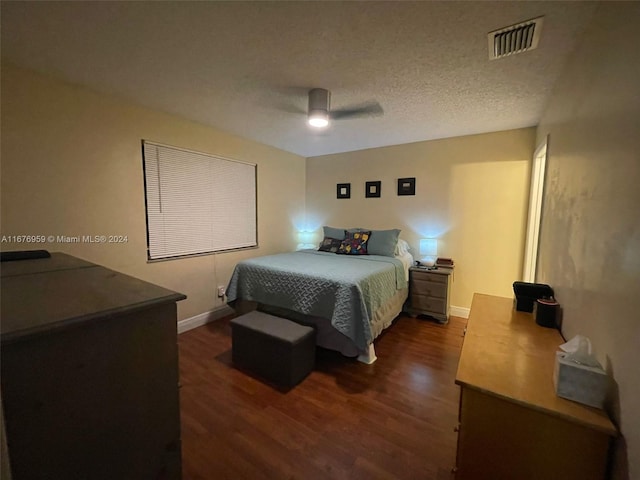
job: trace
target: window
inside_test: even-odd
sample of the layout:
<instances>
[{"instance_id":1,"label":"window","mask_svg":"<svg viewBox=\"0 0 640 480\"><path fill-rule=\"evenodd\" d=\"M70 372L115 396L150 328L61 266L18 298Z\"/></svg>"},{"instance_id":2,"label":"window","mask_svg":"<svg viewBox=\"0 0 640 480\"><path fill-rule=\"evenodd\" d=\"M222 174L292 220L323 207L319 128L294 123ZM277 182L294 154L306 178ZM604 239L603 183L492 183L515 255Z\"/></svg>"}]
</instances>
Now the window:
<instances>
[{"instance_id":1,"label":"window","mask_svg":"<svg viewBox=\"0 0 640 480\"><path fill-rule=\"evenodd\" d=\"M143 140L143 163L145 182L148 259L153 260L209 253L257 246L256 189L256 165L154 143Z\"/></svg>"}]
</instances>

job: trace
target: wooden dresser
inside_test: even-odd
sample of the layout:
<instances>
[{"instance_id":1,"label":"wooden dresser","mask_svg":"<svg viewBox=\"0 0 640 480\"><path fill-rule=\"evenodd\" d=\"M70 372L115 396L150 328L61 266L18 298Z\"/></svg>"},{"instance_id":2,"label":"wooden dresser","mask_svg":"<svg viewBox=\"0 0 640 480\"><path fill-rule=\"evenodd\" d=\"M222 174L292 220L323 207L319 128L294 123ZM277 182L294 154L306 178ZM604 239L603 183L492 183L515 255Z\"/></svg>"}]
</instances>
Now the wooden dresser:
<instances>
[{"instance_id":1,"label":"wooden dresser","mask_svg":"<svg viewBox=\"0 0 640 480\"><path fill-rule=\"evenodd\" d=\"M558 331L538 326L530 313L514 311L512 299L479 294L475 294L473 300L455 382L461 386L458 446L456 465L456 479L491 480L601 480L605 478L610 443L617 434L615 427L603 411L582 405L556 396L553 383L553 371L556 351L563 340Z\"/></svg>"},{"instance_id":2,"label":"wooden dresser","mask_svg":"<svg viewBox=\"0 0 640 480\"><path fill-rule=\"evenodd\" d=\"M1 295L2 403L13 480L36 479L180 479L181 462L176 315L176 303L186 296L65 254L53 253L51 258L2 262Z\"/></svg>"}]
</instances>

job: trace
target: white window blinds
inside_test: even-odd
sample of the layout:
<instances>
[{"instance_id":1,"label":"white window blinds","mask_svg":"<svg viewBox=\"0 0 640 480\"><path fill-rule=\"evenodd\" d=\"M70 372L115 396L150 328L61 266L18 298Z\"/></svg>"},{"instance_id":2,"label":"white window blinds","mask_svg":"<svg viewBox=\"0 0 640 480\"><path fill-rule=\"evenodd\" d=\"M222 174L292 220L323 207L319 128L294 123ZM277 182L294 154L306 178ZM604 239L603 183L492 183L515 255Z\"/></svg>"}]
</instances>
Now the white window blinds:
<instances>
[{"instance_id":1,"label":"white window blinds","mask_svg":"<svg viewBox=\"0 0 640 480\"><path fill-rule=\"evenodd\" d=\"M256 192L256 165L236 161L212 155L180 149L143 140L143 159L145 182L147 225L148 259L153 260L257 246Z\"/></svg>"}]
</instances>

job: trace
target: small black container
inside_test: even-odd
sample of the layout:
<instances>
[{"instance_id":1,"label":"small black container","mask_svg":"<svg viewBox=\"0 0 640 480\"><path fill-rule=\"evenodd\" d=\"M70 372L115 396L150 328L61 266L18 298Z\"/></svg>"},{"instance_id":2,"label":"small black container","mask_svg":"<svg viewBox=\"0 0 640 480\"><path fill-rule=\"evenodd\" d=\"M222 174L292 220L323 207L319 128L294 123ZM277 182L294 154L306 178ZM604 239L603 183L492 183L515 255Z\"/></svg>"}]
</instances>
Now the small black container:
<instances>
[{"instance_id":1,"label":"small black container","mask_svg":"<svg viewBox=\"0 0 640 480\"><path fill-rule=\"evenodd\" d=\"M553 291L549 285L536 283L522 282L517 281L513 283L513 288L515 296L515 306L517 311L533 312L535 301L540 298L549 298L553 296Z\"/></svg>"},{"instance_id":2,"label":"small black container","mask_svg":"<svg viewBox=\"0 0 640 480\"><path fill-rule=\"evenodd\" d=\"M557 328L557 319L559 308L559 303L552 297L550 298L545 298L537 299L535 303L534 312L535 319L537 324L544 327L553 328Z\"/></svg>"}]
</instances>

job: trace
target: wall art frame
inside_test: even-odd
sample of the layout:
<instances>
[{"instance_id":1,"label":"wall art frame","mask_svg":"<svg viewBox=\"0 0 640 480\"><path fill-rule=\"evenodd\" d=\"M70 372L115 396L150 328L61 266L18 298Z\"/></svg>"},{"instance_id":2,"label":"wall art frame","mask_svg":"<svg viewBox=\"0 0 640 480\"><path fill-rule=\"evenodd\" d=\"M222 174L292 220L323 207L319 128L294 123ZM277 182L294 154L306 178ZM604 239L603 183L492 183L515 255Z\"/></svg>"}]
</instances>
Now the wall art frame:
<instances>
[{"instance_id":1,"label":"wall art frame","mask_svg":"<svg viewBox=\"0 0 640 480\"><path fill-rule=\"evenodd\" d=\"M349 199L351 195L350 196L351 190L351 184L349 183L339 183L337 184L336 197L338 199Z\"/></svg>"},{"instance_id":2,"label":"wall art frame","mask_svg":"<svg viewBox=\"0 0 640 480\"><path fill-rule=\"evenodd\" d=\"M377 198L381 197L381 181L367 181L365 184L365 198Z\"/></svg>"},{"instance_id":3,"label":"wall art frame","mask_svg":"<svg viewBox=\"0 0 640 480\"><path fill-rule=\"evenodd\" d=\"M405 178L398 178L397 193L398 196L415 195L415 189L416 177L407 177Z\"/></svg>"}]
</instances>

